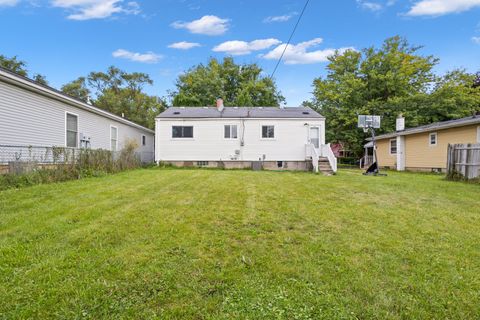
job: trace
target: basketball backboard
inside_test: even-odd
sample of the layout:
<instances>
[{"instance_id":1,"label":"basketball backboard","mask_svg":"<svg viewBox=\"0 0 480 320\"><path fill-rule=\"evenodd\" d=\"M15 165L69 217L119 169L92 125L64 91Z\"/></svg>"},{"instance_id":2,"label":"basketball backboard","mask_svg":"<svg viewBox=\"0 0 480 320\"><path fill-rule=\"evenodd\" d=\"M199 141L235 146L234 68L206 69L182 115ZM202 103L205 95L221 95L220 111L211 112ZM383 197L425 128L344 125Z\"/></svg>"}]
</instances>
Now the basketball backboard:
<instances>
[{"instance_id":1,"label":"basketball backboard","mask_svg":"<svg viewBox=\"0 0 480 320\"><path fill-rule=\"evenodd\" d=\"M380 128L380 125L381 121L380 116L370 115L359 115L358 118L358 127L363 129L372 128L376 129Z\"/></svg>"}]
</instances>

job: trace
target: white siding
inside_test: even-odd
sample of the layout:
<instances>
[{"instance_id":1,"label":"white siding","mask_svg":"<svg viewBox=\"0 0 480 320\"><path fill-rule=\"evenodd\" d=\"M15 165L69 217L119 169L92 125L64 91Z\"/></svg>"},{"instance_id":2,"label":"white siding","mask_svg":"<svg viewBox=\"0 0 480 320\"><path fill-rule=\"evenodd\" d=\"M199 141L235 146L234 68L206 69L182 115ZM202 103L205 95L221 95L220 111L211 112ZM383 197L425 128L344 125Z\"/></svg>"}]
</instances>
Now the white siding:
<instances>
[{"instance_id":1,"label":"white siding","mask_svg":"<svg viewBox=\"0 0 480 320\"><path fill-rule=\"evenodd\" d=\"M240 150L240 154L237 160L252 161L262 159L265 154L265 161L305 161L305 145L308 141L309 126L320 126L320 145L325 143L324 119L250 119L198 119L192 120L170 119L156 119L156 161L206 161L231 160L235 155L235 150ZM172 139L172 126L194 126L194 139ZM224 125L238 125L238 139L224 139ZM275 139L262 139L262 125L275 125ZM242 134L244 138L244 146L241 145Z\"/></svg>"},{"instance_id":2,"label":"white siding","mask_svg":"<svg viewBox=\"0 0 480 320\"><path fill-rule=\"evenodd\" d=\"M153 152L154 136L151 132L134 127L125 124L54 99L0 81L0 144L5 145L59 146L65 146L66 142L65 113L69 112L78 115L78 132L91 138L91 148L110 149L110 125L118 127L118 149L122 148L127 139L133 139L138 143L140 152ZM142 134L146 136L147 141L146 146L142 146L141 141Z\"/></svg>"}]
</instances>

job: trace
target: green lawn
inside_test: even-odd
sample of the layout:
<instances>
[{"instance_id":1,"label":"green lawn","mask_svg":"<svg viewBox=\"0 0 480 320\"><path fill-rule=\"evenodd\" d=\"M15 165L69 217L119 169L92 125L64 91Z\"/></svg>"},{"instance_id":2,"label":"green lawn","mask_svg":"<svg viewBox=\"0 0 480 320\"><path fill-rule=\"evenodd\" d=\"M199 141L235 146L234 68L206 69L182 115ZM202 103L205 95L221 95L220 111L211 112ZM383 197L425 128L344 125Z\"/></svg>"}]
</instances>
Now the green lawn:
<instances>
[{"instance_id":1,"label":"green lawn","mask_svg":"<svg viewBox=\"0 0 480 320\"><path fill-rule=\"evenodd\" d=\"M163 169L152 168L126 172L109 176L0 192L0 318L14 319L78 318L238 319L480 319L480 185L444 181L442 176L391 172L388 177L365 177L357 170L343 170L337 176L328 177L306 173Z\"/></svg>"}]
</instances>

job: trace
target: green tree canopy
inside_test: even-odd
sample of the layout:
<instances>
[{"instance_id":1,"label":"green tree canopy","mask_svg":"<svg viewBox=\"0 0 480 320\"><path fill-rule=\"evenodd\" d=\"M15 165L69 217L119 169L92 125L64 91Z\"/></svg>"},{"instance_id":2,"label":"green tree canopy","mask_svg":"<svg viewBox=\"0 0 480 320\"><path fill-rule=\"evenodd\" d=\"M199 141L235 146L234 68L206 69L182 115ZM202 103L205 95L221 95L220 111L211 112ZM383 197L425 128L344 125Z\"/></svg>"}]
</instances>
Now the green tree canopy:
<instances>
[{"instance_id":1,"label":"green tree canopy","mask_svg":"<svg viewBox=\"0 0 480 320\"><path fill-rule=\"evenodd\" d=\"M17 55L10 58L0 54L0 67L4 68L21 76L29 77L27 66L26 62L18 59ZM44 85L48 85L48 82L45 76L37 73L32 76L32 80L40 84Z\"/></svg>"},{"instance_id":2,"label":"green tree canopy","mask_svg":"<svg viewBox=\"0 0 480 320\"><path fill-rule=\"evenodd\" d=\"M148 74L138 72L128 73L114 66L110 66L106 72L90 72L87 77L81 77L73 81L62 86L61 90L65 93L86 102L89 101L95 106L118 115L123 116L130 120L150 128L154 128L154 120L156 115L163 111L166 105L165 101L158 97L148 95L142 91L146 85L154 84Z\"/></svg>"},{"instance_id":3,"label":"green tree canopy","mask_svg":"<svg viewBox=\"0 0 480 320\"><path fill-rule=\"evenodd\" d=\"M480 100L479 89L474 87L475 76L467 73L463 70L455 70L441 77L436 76L432 70L439 60L434 57L420 55L420 47L410 45L406 39L396 36L386 40L380 48L370 47L359 52L351 50L343 53L337 53L330 57L326 76L315 79L313 84L314 92L313 106L327 118L327 140L333 142L344 142L360 156L366 134L357 128L357 116L361 114L381 115L382 119L382 127L378 133L389 132L395 130L395 119L402 112L406 118L406 125L410 127L469 115L478 108Z\"/></svg>"},{"instance_id":4,"label":"green tree canopy","mask_svg":"<svg viewBox=\"0 0 480 320\"><path fill-rule=\"evenodd\" d=\"M174 106L206 106L214 104L215 100L219 97L223 99L226 106L277 106L286 100L278 90L274 80L268 77L262 76L262 69L256 64L237 65L232 58L228 57L221 62L214 58L210 59L207 65L200 64L192 68L185 73L179 76L176 82L176 90L170 94Z\"/></svg>"}]
</instances>

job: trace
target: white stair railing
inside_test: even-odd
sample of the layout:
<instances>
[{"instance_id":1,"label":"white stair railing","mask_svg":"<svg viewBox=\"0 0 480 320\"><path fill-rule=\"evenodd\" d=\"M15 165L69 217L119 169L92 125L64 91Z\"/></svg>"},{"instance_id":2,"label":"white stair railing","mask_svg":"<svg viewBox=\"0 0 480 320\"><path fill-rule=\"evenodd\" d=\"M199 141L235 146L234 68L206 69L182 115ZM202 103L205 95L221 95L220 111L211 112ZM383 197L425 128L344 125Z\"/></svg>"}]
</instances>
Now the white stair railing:
<instances>
[{"instance_id":1,"label":"white stair railing","mask_svg":"<svg viewBox=\"0 0 480 320\"><path fill-rule=\"evenodd\" d=\"M319 171L319 162L320 156L317 150L314 145L315 144L309 143L307 143L306 146L306 157L311 159L313 167L313 169L317 174Z\"/></svg>"},{"instance_id":2,"label":"white stair railing","mask_svg":"<svg viewBox=\"0 0 480 320\"><path fill-rule=\"evenodd\" d=\"M333 172L337 172L337 159L334 154L331 148L330 144L324 144L326 145L321 145L321 155L322 157L326 157L328 160L331 168Z\"/></svg>"}]
</instances>

